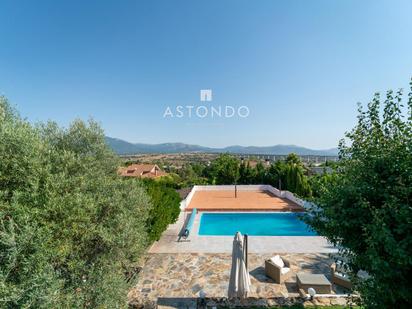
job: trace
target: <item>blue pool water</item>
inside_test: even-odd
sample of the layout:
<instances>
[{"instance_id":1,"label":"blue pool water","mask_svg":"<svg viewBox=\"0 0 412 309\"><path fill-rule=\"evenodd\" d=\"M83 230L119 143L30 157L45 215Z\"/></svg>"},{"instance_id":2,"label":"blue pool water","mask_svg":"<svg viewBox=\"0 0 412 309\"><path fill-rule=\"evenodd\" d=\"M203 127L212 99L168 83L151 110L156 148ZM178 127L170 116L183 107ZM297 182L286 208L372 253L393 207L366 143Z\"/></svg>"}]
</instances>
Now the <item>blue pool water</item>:
<instances>
[{"instance_id":1,"label":"blue pool water","mask_svg":"<svg viewBox=\"0 0 412 309\"><path fill-rule=\"evenodd\" d=\"M312 231L310 231L307 225L297 217L303 214L291 213L203 213L201 216L199 235L234 235L238 230L243 234L258 236L312 236L317 234Z\"/></svg>"}]
</instances>

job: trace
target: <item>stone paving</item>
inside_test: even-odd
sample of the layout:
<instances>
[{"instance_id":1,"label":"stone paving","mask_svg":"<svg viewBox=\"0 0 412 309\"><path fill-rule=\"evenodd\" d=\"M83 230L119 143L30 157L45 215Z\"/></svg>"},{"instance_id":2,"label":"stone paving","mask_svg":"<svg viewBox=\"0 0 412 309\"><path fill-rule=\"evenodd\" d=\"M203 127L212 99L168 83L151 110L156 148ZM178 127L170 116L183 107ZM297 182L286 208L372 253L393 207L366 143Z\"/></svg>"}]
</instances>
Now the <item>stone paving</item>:
<instances>
[{"instance_id":1,"label":"stone paving","mask_svg":"<svg viewBox=\"0 0 412 309\"><path fill-rule=\"evenodd\" d=\"M130 307L141 307L145 304L150 307L158 303L171 303L176 305L164 306L170 308L196 308L196 306L184 306L185 300L192 304L196 303L200 291L203 291L208 299L226 299L231 261L231 255L226 253L187 253L169 254L148 254L136 285L128 294ZM248 256L252 287L249 297L254 300L285 299L299 297L296 281L296 276L294 275L283 284L276 284L264 274L264 260L276 254L260 254L250 253ZM325 274L330 280L330 272L329 267L332 261L327 254L322 253L314 254L280 254L291 262L294 274L298 272L318 273ZM339 303L346 302L344 298L322 301L321 304ZM334 293L340 294L345 292L334 286Z\"/></svg>"}]
</instances>

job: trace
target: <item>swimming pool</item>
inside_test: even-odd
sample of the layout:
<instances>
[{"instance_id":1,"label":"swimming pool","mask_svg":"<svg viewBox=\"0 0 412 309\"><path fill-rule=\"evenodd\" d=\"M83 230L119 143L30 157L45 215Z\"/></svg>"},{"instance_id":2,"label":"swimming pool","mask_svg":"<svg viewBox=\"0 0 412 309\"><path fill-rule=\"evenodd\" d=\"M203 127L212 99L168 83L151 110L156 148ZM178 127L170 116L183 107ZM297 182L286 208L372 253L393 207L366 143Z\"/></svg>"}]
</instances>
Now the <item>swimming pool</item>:
<instances>
[{"instance_id":1,"label":"swimming pool","mask_svg":"<svg viewBox=\"0 0 412 309\"><path fill-rule=\"evenodd\" d=\"M233 235L239 230L242 234L246 234L254 236L314 236L317 234L310 230L308 226L297 217L304 215L305 214L291 213L202 213L200 221L199 235L213 235L218 236Z\"/></svg>"}]
</instances>

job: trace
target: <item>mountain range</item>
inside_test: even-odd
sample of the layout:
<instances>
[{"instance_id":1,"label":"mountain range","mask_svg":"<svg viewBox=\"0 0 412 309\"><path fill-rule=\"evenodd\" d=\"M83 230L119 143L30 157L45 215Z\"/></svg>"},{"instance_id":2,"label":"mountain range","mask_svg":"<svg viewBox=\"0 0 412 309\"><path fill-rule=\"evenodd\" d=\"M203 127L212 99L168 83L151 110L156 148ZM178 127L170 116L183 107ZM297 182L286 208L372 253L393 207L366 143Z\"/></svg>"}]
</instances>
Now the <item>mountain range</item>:
<instances>
[{"instance_id":1,"label":"mountain range","mask_svg":"<svg viewBox=\"0 0 412 309\"><path fill-rule=\"evenodd\" d=\"M336 156L338 152L337 148L321 150L316 150L294 145L255 146L241 146L237 145L220 148L205 147L203 146L180 143L168 143L154 144L132 143L119 139L110 137L106 137L106 142L114 151L116 153L120 155L150 153L177 153L198 152L221 153L250 154L275 155L286 155L290 153L295 153L301 155Z\"/></svg>"}]
</instances>

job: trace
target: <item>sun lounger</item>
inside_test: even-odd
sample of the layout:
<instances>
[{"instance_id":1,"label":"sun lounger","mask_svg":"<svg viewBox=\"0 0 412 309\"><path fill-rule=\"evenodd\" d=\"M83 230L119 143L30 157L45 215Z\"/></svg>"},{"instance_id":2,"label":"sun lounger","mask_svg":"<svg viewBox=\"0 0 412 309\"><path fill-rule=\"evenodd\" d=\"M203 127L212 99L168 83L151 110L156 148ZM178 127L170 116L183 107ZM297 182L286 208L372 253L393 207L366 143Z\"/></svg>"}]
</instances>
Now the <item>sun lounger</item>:
<instances>
[{"instance_id":1,"label":"sun lounger","mask_svg":"<svg viewBox=\"0 0 412 309\"><path fill-rule=\"evenodd\" d=\"M331 273L332 283L343 287L351 290L353 286L347 274L346 274L337 267L336 263L333 263L331 266Z\"/></svg>"},{"instance_id":2,"label":"sun lounger","mask_svg":"<svg viewBox=\"0 0 412 309\"><path fill-rule=\"evenodd\" d=\"M265 274L272 279L277 283L281 283L288 279L290 277L292 273L291 269L291 265L289 261L278 256L277 257L267 260L265 260ZM280 258L283 263L283 265L276 262L276 258Z\"/></svg>"},{"instance_id":3,"label":"sun lounger","mask_svg":"<svg viewBox=\"0 0 412 309\"><path fill-rule=\"evenodd\" d=\"M178 240L179 242L182 237L185 239L187 239L189 236L192 228L194 224L195 218L197 213L197 209L195 208L193 209L188 222L187 223L185 228L179 238Z\"/></svg>"}]
</instances>

